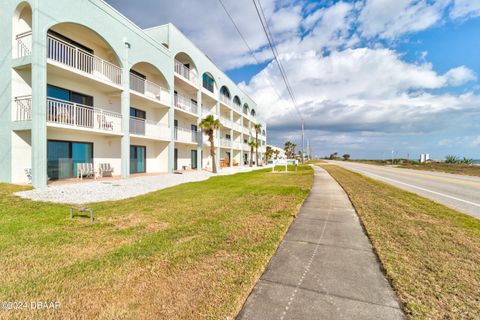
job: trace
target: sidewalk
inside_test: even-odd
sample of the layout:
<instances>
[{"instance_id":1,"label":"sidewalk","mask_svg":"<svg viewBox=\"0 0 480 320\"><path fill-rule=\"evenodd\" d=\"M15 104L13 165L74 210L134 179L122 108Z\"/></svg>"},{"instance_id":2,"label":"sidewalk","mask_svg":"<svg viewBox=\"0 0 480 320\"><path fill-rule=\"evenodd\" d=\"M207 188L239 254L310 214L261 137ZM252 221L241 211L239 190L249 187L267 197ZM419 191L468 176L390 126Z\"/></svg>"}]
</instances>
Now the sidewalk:
<instances>
[{"instance_id":1,"label":"sidewalk","mask_svg":"<svg viewBox=\"0 0 480 320\"><path fill-rule=\"evenodd\" d=\"M382 272L369 240L362 228L358 218L345 192L325 170L315 167L314 185L310 194L264 273L250 295L236 319L243 320L293 319L297 320L310 319L405 319L391 287Z\"/></svg>"}]
</instances>

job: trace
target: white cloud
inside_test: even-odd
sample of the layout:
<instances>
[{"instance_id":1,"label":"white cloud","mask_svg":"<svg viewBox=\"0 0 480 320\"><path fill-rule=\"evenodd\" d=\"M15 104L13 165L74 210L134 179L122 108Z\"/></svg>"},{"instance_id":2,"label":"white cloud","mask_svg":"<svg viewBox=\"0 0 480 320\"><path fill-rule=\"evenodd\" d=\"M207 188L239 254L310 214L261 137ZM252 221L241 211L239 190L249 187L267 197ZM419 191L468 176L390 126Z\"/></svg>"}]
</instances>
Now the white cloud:
<instances>
[{"instance_id":1,"label":"white cloud","mask_svg":"<svg viewBox=\"0 0 480 320\"><path fill-rule=\"evenodd\" d=\"M463 95L439 94L429 93L429 91L463 83L472 78L473 72L464 67L455 68L442 75L435 72L431 64L413 64L402 61L399 54L389 49L375 49L359 48L335 52L325 57L313 51L285 56L283 62L297 98L300 109L310 128L335 131L412 132L421 132L427 130L435 130L462 117L465 112L475 112L480 104L480 97L469 93ZM261 115L266 118L271 128L295 128L298 117L288 101L286 91L282 91L280 100L271 87L270 83L282 84L282 80L275 64L271 64L254 78L249 84L243 86L254 98L260 106Z\"/></svg>"},{"instance_id":2,"label":"white cloud","mask_svg":"<svg viewBox=\"0 0 480 320\"><path fill-rule=\"evenodd\" d=\"M455 68L448 71L445 75L448 79L448 83L452 85L453 86L459 86L464 84L470 81L473 81L477 79L476 75L473 71L469 69L464 66L460 66L460 67Z\"/></svg>"},{"instance_id":3,"label":"white cloud","mask_svg":"<svg viewBox=\"0 0 480 320\"><path fill-rule=\"evenodd\" d=\"M385 39L394 39L406 33L424 30L432 26L440 21L444 11L450 2L450 0L438 0L433 2L425 0L397 0L393 1L389 0L367 0L363 8L359 17L360 29L361 34L365 37L377 37Z\"/></svg>"},{"instance_id":4,"label":"white cloud","mask_svg":"<svg viewBox=\"0 0 480 320\"><path fill-rule=\"evenodd\" d=\"M450 13L450 16L455 19L470 17L480 16L480 1L476 0L454 0L454 4L453 8Z\"/></svg>"}]
</instances>

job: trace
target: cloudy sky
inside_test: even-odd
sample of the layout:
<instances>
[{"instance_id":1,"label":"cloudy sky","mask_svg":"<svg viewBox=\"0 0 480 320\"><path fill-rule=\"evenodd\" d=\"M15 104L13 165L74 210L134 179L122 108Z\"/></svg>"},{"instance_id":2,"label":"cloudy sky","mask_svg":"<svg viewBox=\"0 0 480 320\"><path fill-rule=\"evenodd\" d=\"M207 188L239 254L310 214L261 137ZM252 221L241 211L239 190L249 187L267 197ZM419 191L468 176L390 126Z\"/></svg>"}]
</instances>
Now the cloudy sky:
<instances>
[{"instance_id":1,"label":"cloudy sky","mask_svg":"<svg viewBox=\"0 0 480 320\"><path fill-rule=\"evenodd\" d=\"M271 30L306 126L306 135L315 154L323 156L334 152L349 153L355 158L389 158L393 149L402 157L416 158L425 151L438 159L450 154L480 159L480 0L411 0L320 1L302 0L261 0ZM251 0L222 0L261 64L256 63L217 0L138 0L106 0L142 28L172 22L197 44L205 53L259 103L258 113L268 122L269 142L280 146L289 139L300 145L299 118L290 101Z\"/></svg>"}]
</instances>

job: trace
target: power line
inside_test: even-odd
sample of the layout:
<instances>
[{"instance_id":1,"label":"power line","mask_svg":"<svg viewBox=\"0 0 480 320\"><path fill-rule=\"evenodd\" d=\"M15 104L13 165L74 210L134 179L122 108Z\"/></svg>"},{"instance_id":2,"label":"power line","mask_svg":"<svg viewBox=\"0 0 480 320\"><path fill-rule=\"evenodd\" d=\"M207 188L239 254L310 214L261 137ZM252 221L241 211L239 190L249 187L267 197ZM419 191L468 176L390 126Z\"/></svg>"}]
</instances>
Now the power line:
<instances>
[{"instance_id":1,"label":"power line","mask_svg":"<svg viewBox=\"0 0 480 320\"><path fill-rule=\"evenodd\" d=\"M302 143L302 163L304 163L304 151L305 147L304 142L304 120L300 111L297 105L295 97L289 81L285 70L278 56L279 56L278 52L276 48L274 40L272 35L264 12L260 1L261 0L252 0L266 36L278 67L279 67L280 73L282 77L293 104L299 116L301 121ZM257 1L259 2L257 7Z\"/></svg>"},{"instance_id":2,"label":"power line","mask_svg":"<svg viewBox=\"0 0 480 320\"><path fill-rule=\"evenodd\" d=\"M277 62L277 66L279 67L280 73L284 81L289 95L292 101L293 105L295 109L298 114L301 121L302 139L302 160L303 162L304 146L304 120L300 111L297 105L295 97L289 81L284 68L280 61L278 52L276 48L275 43L266 19L263 9L259 0L259 7L257 7L255 0L253 0L255 7L264 31L266 35L271 50L275 61ZM218 0L227 15L246 46L248 49L250 54L258 65L260 62L255 55L253 50L249 45L233 18L224 4L222 0ZM278 97L281 102L283 99L267 76L266 79L273 90ZM262 20L262 16L265 21Z\"/></svg>"},{"instance_id":3,"label":"power line","mask_svg":"<svg viewBox=\"0 0 480 320\"><path fill-rule=\"evenodd\" d=\"M249 52L255 61L257 65L260 65L261 63L257 58L254 52L246 40L233 18L224 4L222 0L218 0L227 15L234 26L239 35L243 41ZM279 99L281 101L283 101L283 99L271 81L268 77L266 79L272 89Z\"/></svg>"}]
</instances>

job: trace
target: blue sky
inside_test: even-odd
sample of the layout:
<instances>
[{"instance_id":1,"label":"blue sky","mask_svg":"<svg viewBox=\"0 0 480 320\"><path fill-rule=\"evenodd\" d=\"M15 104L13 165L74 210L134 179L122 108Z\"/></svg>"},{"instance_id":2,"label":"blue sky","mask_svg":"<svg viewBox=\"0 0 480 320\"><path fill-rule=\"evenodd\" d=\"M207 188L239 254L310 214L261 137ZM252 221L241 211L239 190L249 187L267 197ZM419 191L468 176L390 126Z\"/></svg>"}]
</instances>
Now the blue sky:
<instances>
[{"instance_id":1,"label":"blue sky","mask_svg":"<svg viewBox=\"0 0 480 320\"><path fill-rule=\"evenodd\" d=\"M380 158L391 154L392 149L404 157L417 158L420 153L429 153L437 159L452 154L480 159L480 88L478 80L480 73L480 1L462 0L395 0L325 1L261 0L282 61L297 98L299 108L306 122L307 135L315 155L327 155L334 152L351 154L353 158ZM257 101L259 114L268 122L269 142L280 146L288 139L300 145L299 119L290 101L268 46L253 5L250 1L223 0L261 64L256 64L217 0L194 1L190 0L165 1L143 0L141 6L129 0L109 0L108 2L140 26L144 28L172 22L196 43L224 71Z\"/></svg>"}]
</instances>

